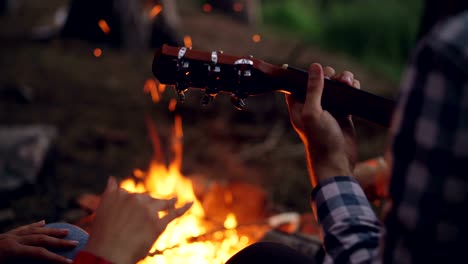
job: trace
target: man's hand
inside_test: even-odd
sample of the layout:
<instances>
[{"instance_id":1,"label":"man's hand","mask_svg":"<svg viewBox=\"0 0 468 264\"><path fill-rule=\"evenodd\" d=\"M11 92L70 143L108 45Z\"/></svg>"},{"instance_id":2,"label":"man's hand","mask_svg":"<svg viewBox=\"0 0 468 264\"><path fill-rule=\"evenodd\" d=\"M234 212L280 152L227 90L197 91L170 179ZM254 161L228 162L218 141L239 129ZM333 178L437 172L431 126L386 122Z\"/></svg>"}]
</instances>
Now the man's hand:
<instances>
[{"instance_id":1,"label":"man's hand","mask_svg":"<svg viewBox=\"0 0 468 264\"><path fill-rule=\"evenodd\" d=\"M357 152L354 127L351 116L333 115L328 111L323 109L321 103L324 86L324 78L330 78L342 82L359 89L360 85L359 81L354 79L354 75L350 72L346 71L339 75L335 75L335 70L329 66L324 68L319 64L312 64L309 71L309 77L305 103L303 104L295 100L291 94L286 96L291 122L293 126L305 144L308 160L312 185L315 186L319 181L336 176L340 176L352 175L357 156Z\"/></svg>"},{"instance_id":2,"label":"man's hand","mask_svg":"<svg viewBox=\"0 0 468 264\"><path fill-rule=\"evenodd\" d=\"M115 178L109 178L107 187L103 195L98 209L97 209L89 240L84 250L109 261L116 264L131 263L135 263L146 256L155 241L165 229L170 222L176 218L181 216L191 207L192 203L189 203L179 208L175 208L176 199L166 200L155 199L146 194L132 194L118 187ZM157 216L160 211L167 211L166 215L162 217Z\"/></svg>"},{"instance_id":3,"label":"man's hand","mask_svg":"<svg viewBox=\"0 0 468 264\"><path fill-rule=\"evenodd\" d=\"M41 221L28 225L22 226L3 234L0 234L0 263L15 263L15 261L30 259L47 261L51 263L71 263L73 261L49 251L45 248L64 249L70 249L77 246L78 242L62 239L60 239L68 234L68 229L57 229L44 227L46 221Z\"/></svg>"}]
</instances>

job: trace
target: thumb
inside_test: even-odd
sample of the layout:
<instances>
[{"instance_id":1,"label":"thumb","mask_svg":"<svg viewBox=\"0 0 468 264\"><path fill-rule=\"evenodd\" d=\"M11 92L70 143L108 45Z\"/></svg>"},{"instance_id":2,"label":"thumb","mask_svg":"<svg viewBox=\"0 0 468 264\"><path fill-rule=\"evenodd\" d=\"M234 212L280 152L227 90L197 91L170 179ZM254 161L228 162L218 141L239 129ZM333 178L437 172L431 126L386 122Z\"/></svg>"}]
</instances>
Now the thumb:
<instances>
[{"instance_id":1,"label":"thumb","mask_svg":"<svg viewBox=\"0 0 468 264\"><path fill-rule=\"evenodd\" d=\"M106 193L112 192L118 189L118 186L115 178L111 176L108 178L107 185L105 190L105 194Z\"/></svg>"},{"instance_id":2,"label":"thumb","mask_svg":"<svg viewBox=\"0 0 468 264\"><path fill-rule=\"evenodd\" d=\"M322 65L315 63L310 66L309 70L308 87L307 85L306 99L304 105L304 112L311 114L317 111L322 111L321 101L324 85L324 75Z\"/></svg>"}]
</instances>

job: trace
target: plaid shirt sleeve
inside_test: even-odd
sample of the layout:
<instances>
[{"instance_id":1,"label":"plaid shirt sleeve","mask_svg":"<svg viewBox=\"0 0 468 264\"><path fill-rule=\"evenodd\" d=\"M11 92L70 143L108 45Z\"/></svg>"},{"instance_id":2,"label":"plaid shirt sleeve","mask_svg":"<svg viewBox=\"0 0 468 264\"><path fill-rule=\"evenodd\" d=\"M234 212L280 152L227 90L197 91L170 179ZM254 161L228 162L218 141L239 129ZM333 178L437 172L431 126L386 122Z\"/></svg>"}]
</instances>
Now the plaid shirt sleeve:
<instances>
[{"instance_id":1,"label":"plaid shirt sleeve","mask_svg":"<svg viewBox=\"0 0 468 264\"><path fill-rule=\"evenodd\" d=\"M468 53L468 11L436 28L419 46L404 79L392 129L393 139L393 166L390 193L394 204L385 222L386 231L384 253L384 263L457 263L466 257L466 245L468 245L468 215L465 211L468 207Z\"/></svg>"},{"instance_id":2,"label":"plaid shirt sleeve","mask_svg":"<svg viewBox=\"0 0 468 264\"><path fill-rule=\"evenodd\" d=\"M324 263L373 263L377 261L378 257L378 249L380 234L380 224L369 203L362 189L355 179L351 177L339 176L321 182L316 186L312 192L312 206L319 222L322 226L324 238L324 245L325 253Z\"/></svg>"}]
</instances>

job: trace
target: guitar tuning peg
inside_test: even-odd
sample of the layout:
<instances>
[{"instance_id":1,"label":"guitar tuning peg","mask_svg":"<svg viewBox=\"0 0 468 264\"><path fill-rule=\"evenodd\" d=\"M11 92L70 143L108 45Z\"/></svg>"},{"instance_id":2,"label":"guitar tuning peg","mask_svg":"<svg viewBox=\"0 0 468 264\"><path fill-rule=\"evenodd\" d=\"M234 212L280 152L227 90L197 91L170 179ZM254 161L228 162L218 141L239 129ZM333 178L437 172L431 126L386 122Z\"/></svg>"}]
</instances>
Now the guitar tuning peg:
<instances>
[{"instance_id":1,"label":"guitar tuning peg","mask_svg":"<svg viewBox=\"0 0 468 264\"><path fill-rule=\"evenodd\" d=\"M235 95L232 95L231 98L231 102L236 109L239 110L243 110L245 106L246 105L244 100L240 98Z\"/></svg>"},{"instance_id":2,"label":"guitar tuning peg","mask_svg":"<svg viewBox=\"0 0 468 264\"><path fill-rule=\"evenodd\" d=\"M253 65L254 64L252 60L248 59L240 59L236 61L235 60L234 64L236 67L238 74L239 77L241 78L246 77L250 77L252 73Z\"/></svg>"},{"instance_id":3,"label":"guitar tuning peg","mask_svg":"<svg viewBox=\"0 0 468 264\"><path fill-rule=\"evenodd\" d=\"M211 100L218 94L219 90L220 83L221 77L221 67L218 63L218 53L220 53L220 51L212 51L211 56L211 62L208 66L208 76L206 86L206 96L209 96L210 99L205 99L209 101Z\"/></svg>"},{"instance_id":4,"label":"guitar tuning peg","mask_svg":"<svg viewBox=\"0 0 468 264\"><path fill-rule=\"evenodd\" d=\"M190 85L190 65L189 61L183 59L187 51L187 47L181 47L178 54L177 65L176 63L177 69L177 79L175 87L177 93L180 101L183 102L186 100L185 93L188 89Z\"/></svg>"}]
</instances>

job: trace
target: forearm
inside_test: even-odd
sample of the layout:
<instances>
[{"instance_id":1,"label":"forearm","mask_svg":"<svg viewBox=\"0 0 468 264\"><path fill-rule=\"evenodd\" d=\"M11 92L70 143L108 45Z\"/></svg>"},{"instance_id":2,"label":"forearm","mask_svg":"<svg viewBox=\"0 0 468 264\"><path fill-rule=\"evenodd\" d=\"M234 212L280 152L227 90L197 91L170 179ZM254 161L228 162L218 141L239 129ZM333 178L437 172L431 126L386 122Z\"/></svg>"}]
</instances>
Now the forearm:
<instances>
[{"instance_id":1,"label":"forearm","mask_svg":"<svg viewBox=\"0 0 468 264\"><path fill-rule=\"evenodd\" d=\"M325 263L337 262L362 263L372 262L377 260L379 241L381 233L380 224L373 211L363 191L354 178L346 176L338 176L320 182L314 189L312 193L312 206L319 222L321 224L324 238L324 247L326 252Z\"/></svg>"}]
</instances>

